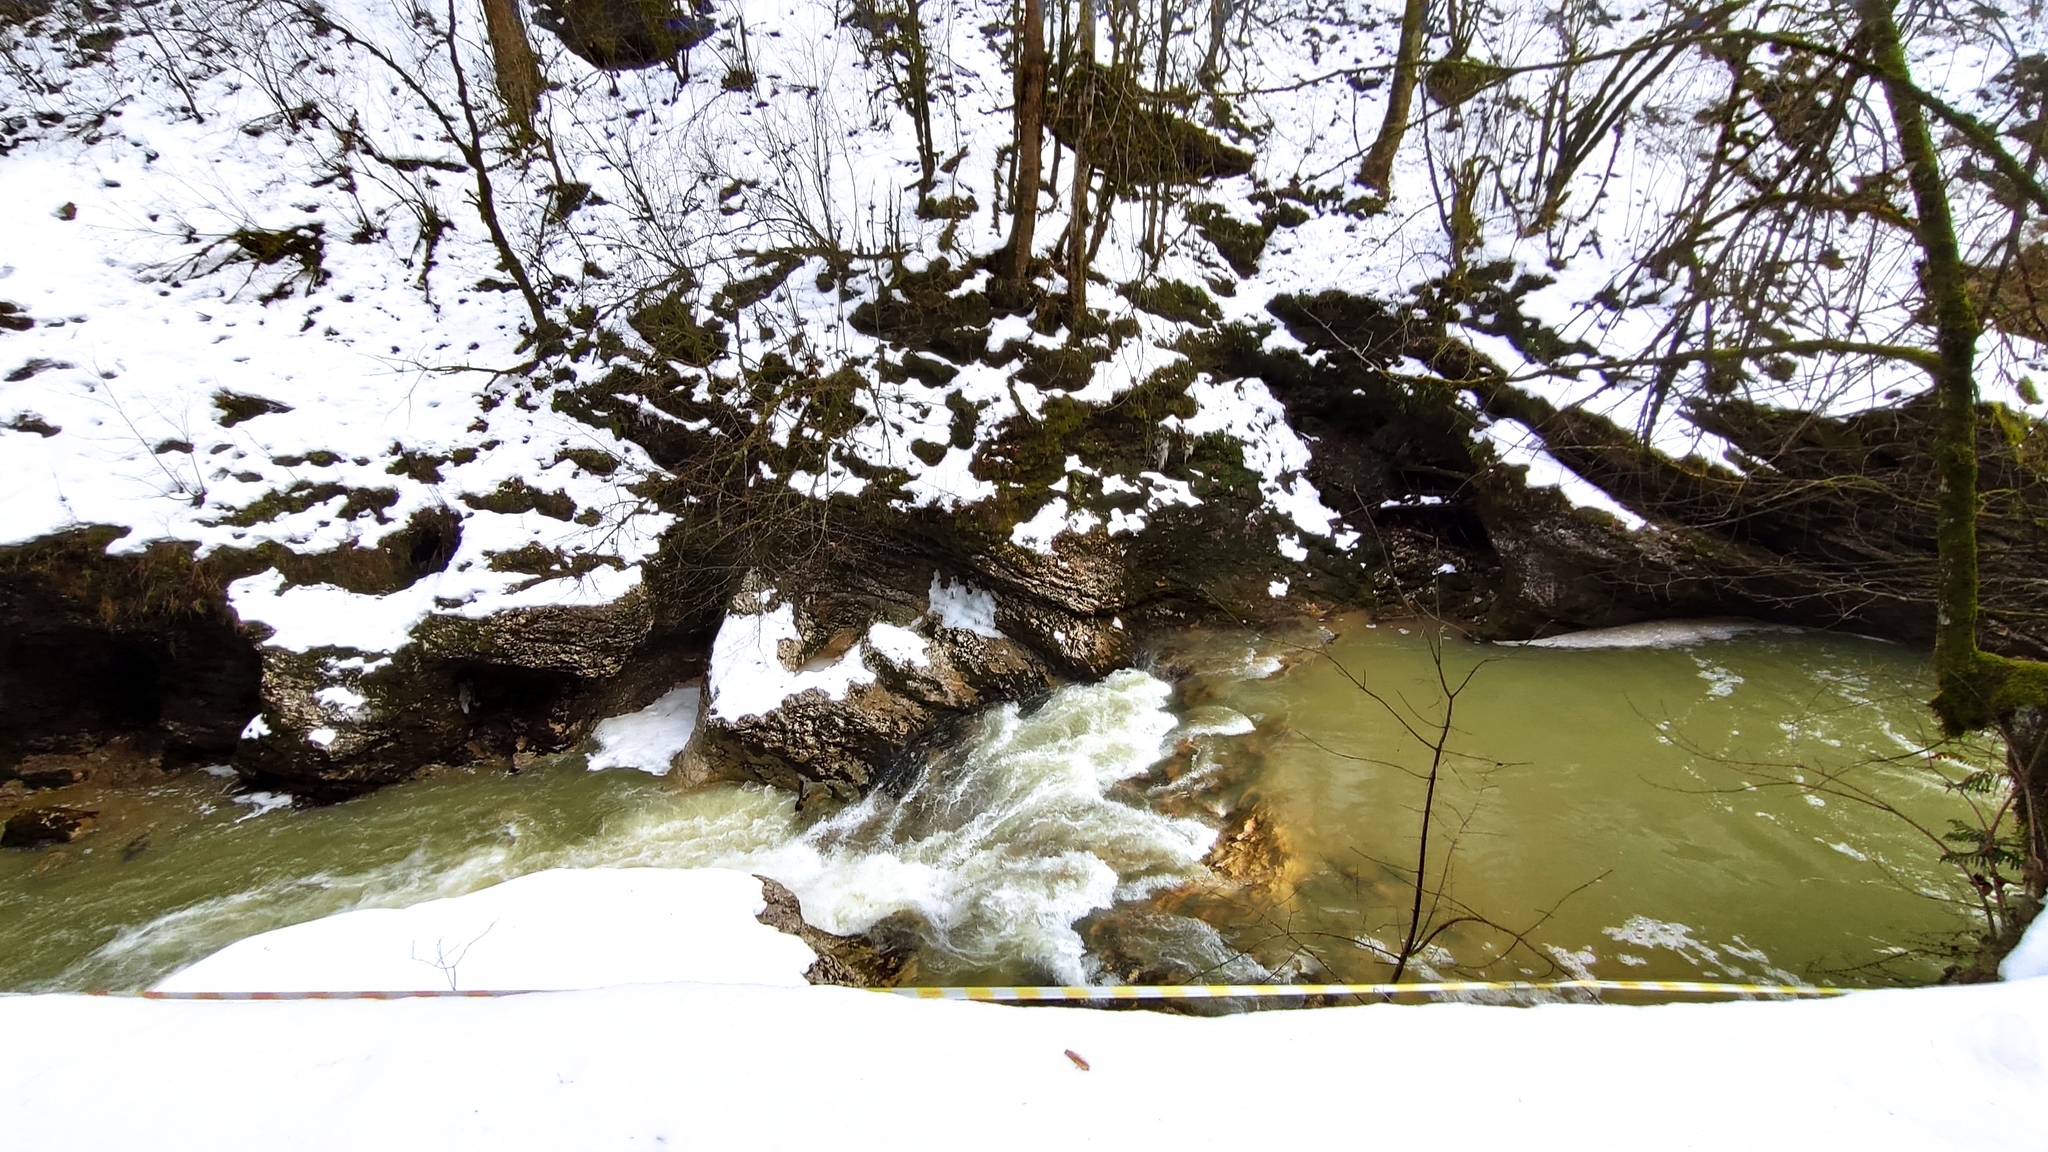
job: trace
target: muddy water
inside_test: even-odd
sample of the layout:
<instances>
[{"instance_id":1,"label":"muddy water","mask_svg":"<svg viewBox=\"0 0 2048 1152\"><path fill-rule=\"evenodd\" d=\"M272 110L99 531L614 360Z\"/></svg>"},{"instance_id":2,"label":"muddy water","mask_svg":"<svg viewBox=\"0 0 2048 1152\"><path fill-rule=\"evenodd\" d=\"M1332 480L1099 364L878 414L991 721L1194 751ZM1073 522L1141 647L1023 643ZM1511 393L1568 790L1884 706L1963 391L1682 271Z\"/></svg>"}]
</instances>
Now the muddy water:
<instances>
[{"instance_id":1,"label":"muddy water","mask_svg":"<svg viewBox=\"0 0 2048 1152\"><path fill-rule=\"evenodd\" d=\"M71 846L0 853L0 988L139 987L241 936L351 908L400 905L467 891L542 867L735 865L778 877L798 892L812 921L841 932L881 926L922 942L924 982L1306 977L1384 978L1406 928L1423 789L1443 702L1431 646L1419 630L1350 621L1289 637L1196 633L1162 647L1155 676L1135 671L980 715L891 787L835 813L799 819L786 795L728 784L690 791L633 770L588 773L577 756L543 761L521 775L455 770L327 809L296 810L230 794L230 781L198 772L137 796L94 798L86 787L48 797L102 808L101 824ZM1454 681L1484 661L1457 700L1439 784L1425 908L1438 932L1409 973L1800 978L1845 983L1933 977L1939 966L1909 949L1961 927L1962 884L1923 833L1970 811L1923 756L1925 672L1916 654L1876 642L1811 634L1749 633L1720 637L1651 636L1667 646L1578 649L1443 646L1443 670ZM1252 830L1217 849L1217 828L1230 809L1259 814ZM1348 671L1400 713L1363 695Z\"/></svg>"},{"instance_id":2,"label":"muddy water","mask_svg":"<svg viewBox=\"0 0 2048 1152\"><path fill-rule=\"evenodd\" d=\"M1591 639L1630 646L1562 648L1433 644L1420 628L1350 622L1332 643L1285 673L1257 679L1260 655L1287 649L1218 636L1191 642L1185 660L1208 671L1183 684L1183 695L1242 711L1258 726L1246 791L1269 809L1289 864L1275 890L1208 902L1203 911L1273 967L1319 966L1345 979L1384 979L1409 933L1429 768L1444 735L1418 937L1434 939L1409 972L1491 976L1804 980L1846 984L1935 978L1941 965L1922 949L1964 923L1970 890L1932 837L1973 816L1969 801L1945 785L1965 764L1923 754L1934 734L1924 702L1931 692L1921 655L1864 638L1770 631L1646 629ZM1948 755L1992 763L1988 748L1948 749ZM1444 732L1446 689L1463 684Z\"/></svg>"}]
</instances>

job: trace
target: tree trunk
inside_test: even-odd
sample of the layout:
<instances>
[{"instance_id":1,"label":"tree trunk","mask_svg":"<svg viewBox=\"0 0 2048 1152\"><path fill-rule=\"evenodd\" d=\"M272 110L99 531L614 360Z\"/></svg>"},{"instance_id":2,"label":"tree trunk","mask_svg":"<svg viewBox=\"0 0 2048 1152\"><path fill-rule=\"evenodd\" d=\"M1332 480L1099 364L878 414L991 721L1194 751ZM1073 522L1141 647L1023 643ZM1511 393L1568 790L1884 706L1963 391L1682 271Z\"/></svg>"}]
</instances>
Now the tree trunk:
<instances>
[{"instance_id":1,"label":"tree trunk","mask_svg":"<svg viewBox=\"0 0 2048 1152\"><path fill-rule=\"evenodd\" d=\"M908 105L917 139L920 167L919 193L921 198L930 196L935 182L936 148L931 119L931 95L929 79L929 59L923 26L920 0L905 0L904 41Z\"/></svg>"},{"instance_id":2,"label":"tree trunk","mask_svg":"<svg viewBox=\"0 0 2048 1152\"><path fill-rule=\"evenodd\" d=\"M1016 75L1016 139L1017 173L1014 195L1014 217L1011 241L1011 282L1021 285L1028 280L1042 175L1041 150L1044 123L1047 58L1041 0L1022 0L1019 28L1019 57Z\"/></svg>"},{"instance_id":3,"label":"tree trunk","mask_svg":"<svg viewBox=\"0 0 2048 1152\"><path fill-rule=\"evenodd\" d=\"M1214 84L1218 78L1221 54L1231 8L1226 0L1209 0L1208 8L1209 26L1209 37L1205 57L1199 72L1200 79L1206 84Z\"/></svg>"},{"instance_id":4,"label":"tree trunk","mask_svg":"<svg viewBox=\"0 0 2048 1152\"><path fill-rule=\"evenodd\" d=\"M1080 124L1073 146L1074 164L1071 216L1068 233L1071 243L1069 269L1068 300L1070 338L1078 339L1086 316L1088 250L1087 239L1089 196L1092 174L1087 145L1094 115L1095 35L1094 0L1082 0L1074 62L1068 74L1071 79L1063 88L1079 87L1079 91L1063 94L1063 100L1080 100Z\"/></svg>"},{"instance_id":5,"label":"tree trunk","mask_svg":"<svg viewBox=\"0 0 2048 1152\"><path fill-rule=\"evenodd\" d=\"M1977 635L1979 617L1977 407L1973 360L1980 326L1967 286L1968 267L1962 258L1939 160L1923 107L1914 86L1890 0L1858 0L1858 19L1890 110L1916 208L1916 238L1923 257L1921 280L1933 315L1937 359L1932 371L1937 403L1933 464L1937 480L1936 525L1938 558L1934 709L1950 736L1998 725L2008 740L2007 766L2023 838L2022 885L2031 901L2038 903L2048 885L2048 851L2040 806L2048 801L2042 769L2043 704L2048 702L2048 664L2008 658L1981 651Z\"/></svg>"},{"instance_id":6,"label":"tree trunk","mask_svg":"<svg viewBox=\"0 0 2048 1152\"><path fill-rule=\"evenodd\" d=\"M534 135L534 121L544 83L517 0L482 0L482 8L493 59L496 88L516 133L523 139L530 140Z\"/></svg>"},{"instance_id":7,"label":"tree trunk","mask_svg":"<svg viewBox=\"0 0 2048 1152\"><path fill-rule=\"evenodd\" d=\"M1426 0L1406 0L1386 113L1382 125L1363 162L1358 180L1362 185L1384 196L1388 191L1393 163L1405 135L1418 82L1427 8Z\"/></svg>"}]
</instances>

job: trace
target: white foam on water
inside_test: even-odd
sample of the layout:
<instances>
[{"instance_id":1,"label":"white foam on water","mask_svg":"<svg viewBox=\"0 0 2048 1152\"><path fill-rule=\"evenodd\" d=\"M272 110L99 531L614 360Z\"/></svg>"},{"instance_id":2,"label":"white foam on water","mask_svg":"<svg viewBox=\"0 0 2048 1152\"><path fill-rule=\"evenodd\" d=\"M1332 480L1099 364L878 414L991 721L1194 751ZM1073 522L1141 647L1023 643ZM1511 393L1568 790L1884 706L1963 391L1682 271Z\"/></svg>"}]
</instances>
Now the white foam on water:
<instances>
[{"instance_id":1,"label":"white foam on water","mask_svg":"<svg viewBox=\"0 0 2048 1152\"><path fill-rule=\"evenodd\" d=\"M722 861L771 875L799 893L808 920L834 933L859 932L898 912L913 912L930 926L930 945L960 966L1015 970L1021 964L1056 982L1079 983L1090 976L1075 921L1131 891L1163 878L1193 878L1216 833L1197 821L1165 817L1105 795L1116 782L1142 774L1162 757L1177 722L1167 708L1170 686L1140 671L1123 671L1097 684L1063 687L1032 712L1011 703L988 711L952 758L927 770L897 799L881 789L778 846Z\"/></svg>"}]
</instances>

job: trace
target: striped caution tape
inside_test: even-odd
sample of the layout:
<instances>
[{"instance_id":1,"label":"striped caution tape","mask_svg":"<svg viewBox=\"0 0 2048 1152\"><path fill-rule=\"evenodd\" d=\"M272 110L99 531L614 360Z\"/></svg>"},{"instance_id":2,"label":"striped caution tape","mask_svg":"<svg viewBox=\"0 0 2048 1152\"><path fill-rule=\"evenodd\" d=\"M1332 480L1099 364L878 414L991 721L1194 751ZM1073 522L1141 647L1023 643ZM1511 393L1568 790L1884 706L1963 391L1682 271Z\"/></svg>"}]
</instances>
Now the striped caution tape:
<instances>
[{"instance_id":1,"label":"striped caution tape","mask_svg":"<svg viewBox=\"0 0 2048 1152\"><path fill-rule=\"evenodd\" d=\"M1572 991L1790 998L1834 997L1856 989L1799 985L1663 980L1576 979L1556 981L1459 981L1341 984L875 987L867 991L920 999L1024 1003L1039 1002L1157 1001L1207 999L1304 999L1314 997L1348 997L1449 996L1476 992L1533 993ZM487 998L526 995L548 990L520 989L485 989L477 990L293 991L248 992L92 991L87 995L173 1001L397 1000L431 998Z\"/></svg>"},{"instance_id":2,"label":"striped caution tape","mask_svg":"<svg viewBox=\"0 0 2048 1152\"><path fill-rule=\"evenodd\" d=\"M1532 993L1566 991L1785 997L1830 997L1846 994L1854 989L1799 985L1707 982L1698 981L1576 979L1538 982L1510 981L1459 981L1351 984L1102 986L998 986L873 988L869 990L921 999L1021 1002L1150 1001L1193 999L1248 999L1267 998L1441 996L1480 992Z\"/></svg>"},{"instance_id":3,"label":"striped caution tape","mask_svg":"<svg viewBox=\"0 0 2048 1152\"><path fill-rule=\"evenodd\" d=\"M90 990L85 995L172 1001L218 1001L399 1000L423 998L486 998L525 995L544 990L508 989L481 990L396 990L229 992L207 991L181 992L150 990L130 991Z\"/></svg>"}]
</instances>

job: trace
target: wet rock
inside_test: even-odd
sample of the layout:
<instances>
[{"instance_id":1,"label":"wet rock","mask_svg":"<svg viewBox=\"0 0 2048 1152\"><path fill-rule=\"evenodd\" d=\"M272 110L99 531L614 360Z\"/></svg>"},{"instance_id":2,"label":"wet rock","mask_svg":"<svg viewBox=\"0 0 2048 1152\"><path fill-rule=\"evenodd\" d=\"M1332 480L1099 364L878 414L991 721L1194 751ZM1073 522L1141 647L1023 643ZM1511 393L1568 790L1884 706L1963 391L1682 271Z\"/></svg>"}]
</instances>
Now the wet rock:
<instances>
[{"instance_id":1,"label":"wet rock","mask_svg":"<svg viewBox=\"0 0 2048 1152\"><path fill-rule=\"evenodd\" d=\"M1255 798L1240 805L1225 824L1203 862L1216 875L1240 887L1269 895L1287 895L1306 875L1306 867L1267 805Z\"/></svg>"},{"instance_id":2,"label":"wet rock","mask_svg":"<svg viewBox=\"0 0 2048 1152\"><path fill-rule=\"evenodd\" d=\"M414 638L426 655L444 660L469 660L487 664L598 678L617 674L650 633L654 618L646 592L637 588L606 605L550 606L516 609L477 619L453 615L431 615L415 630Z\"/></svg>"},{"instance_id":3,"label":"wet rock","mask_svg":"<svg viewBox=\"0 0 2048 1152\"><path fill-rule=\"evenodd\" d=\"M49 806L19 811L9 818L0 834L0 847L25 848L54 843L69 843L91 828L99 815L99 811L65 806Z\"/></svg>"},{"instance_id":4,"label":"wet rock","mask_svg":"<svg viewBox=\"0 0 2048 1152\"><path fill-rule=\"evenodd\" d=\"M410 778L431 763L501 759L568 748L599 715L629 709L635 695L612 690L631 666L666 679L674 670L669 659L640 659L654 622L648 596L638 588L610 604L521 608L474 619L454 613L433 614L414 629L411 642L391 654L331 648L300 652L268 646L262 648L261 710L235 751L234 764L246 779L316 800L340 799Z\"/></svg>"},{"instance_id":5,"label":"wet rock","mask_svg":"<svg viewBox=\"0 0 2048 1152\"><path fill-rule=\"evenodd\" d=\"M92 774L83 757L73 756L45 756L27 757L13 768L15 777L30 791L62 788L85 781Z\"/></svg>"},{"instance_id":6,"label":"wet rock","mask_svg":"<svg viewBox=\"0 0 2048 1152\"><path fill-rule=\"evenodd\" d=\"M803 940L819 957L805 975L809 983L855 987L892 987L915 976L915 952L899 935L882 942L866 937L833 935L811 925L803 919L800 900L789 888L766 876L755 877L761 882L766 906L756 917L762 923Z\"/></svg>"},{"instance_id":7,"label":"wet rock","mask_svg":"<svg viewBox=\"0 0 2048 1152\"><path fill-rule=\"evenodd\" d=\"M690 773L751 779L797 792L806 806L827 798L850 802L871 787L880 773L937 724L985 705L1043 692L1054 683L1053 671L1039 653L1003 635L990 636L972 627L950 627L926 609L925 597L907 590L908 574L892 585L869 578L858 586L785 596L760 572L749 574L732 601L715 647L730 645L753 665L721 667L714 656L703 735ZM741 698L769 681L779 696ZM774 630L774 652L753 650Z\"/></svg>"}]
</instances>

